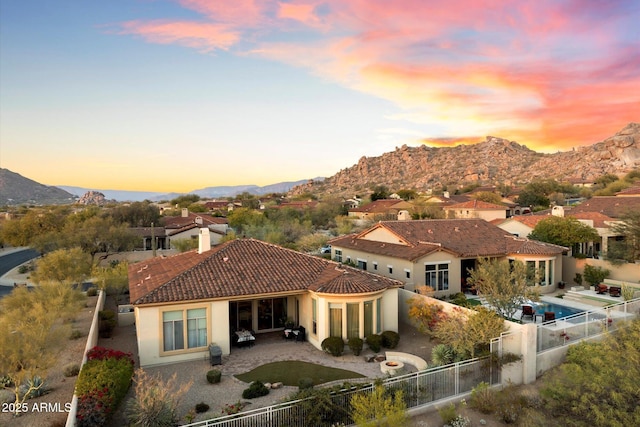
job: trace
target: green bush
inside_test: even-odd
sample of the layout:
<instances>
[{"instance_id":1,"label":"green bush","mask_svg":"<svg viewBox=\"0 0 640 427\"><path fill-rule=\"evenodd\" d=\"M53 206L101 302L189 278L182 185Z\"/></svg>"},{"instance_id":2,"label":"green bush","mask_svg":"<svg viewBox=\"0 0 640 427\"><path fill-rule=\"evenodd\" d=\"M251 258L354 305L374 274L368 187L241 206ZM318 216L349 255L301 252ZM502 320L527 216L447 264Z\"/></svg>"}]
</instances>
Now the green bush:
<instances>
[{"instance_id":1,"label":"green bush","mask_svg":"<svg viewBox=\"0 0 640 427\"><path fill-rule=\"evenodd\" d=\"M242 397L246 399L251 399L263 396L269 394L269 390L261 381L255 381L250 384L249 388L245 389L242 394Z\"/></svg>"},{"instance_id":2,"label":"green bush","mask_svg":"<svg viewBox=\"0 0 640 427\"><path fill-rule=\"evenodd\" d=\"M77 376L80 371L80 367L79 364L75 363L70 363L66 365L65 365L63 369L64 376L67 377L72 377Z\"/></svg>"},{"instance_id":3,"label":"green bush","mask_svg":"<svg viewBox=\"0 0 640 427\"><path fill-rule=\"evenodd\" d=\"M495 412L498 403L495 391L490 388L489 384L485 382L482 382L472 389L469 403L471 407L485 414L490 414Z\"/></svg>"},{"instance_id":4,"label":"green bush","mask_svg":"<svg viewBox=\"0 0 640 427\"><path fill-rule=\"evenodd\" d=\"M298 384L299 390L304 390L313 388L314 384L313 379L308 377L303 377L298 380Z\"/></svg>"},{"instance_id":5,"label":"green bush","mask_svg":"<svg viewBox=\"0 0 640 427\"><path fill-rule=\"evenodd\" d=\"M97 294L97 288L93 287L87 289L86 295L90 297L98 295Z\"/></svg>"},{"instance_id":6,"label":"green bush","mask_svg":"<svg viewBox=\"0 0 640 427\"><path fill-rule=\"evenodd\" d=\"M453 403L452 403L447 406L438 409L438 412L444 424L447 425L453 421L457 418L457 414L455 406Z\"/></svg>"},{"instance_id":7,"label":"green bush","mask_svg":"<svg viewBox=\"0 0 640 427\"><path fill-rule=\"evenodd\" d=\"M363 340L357 337L353 337L348 340L348 345L354 355L359 356L363 348Z\"/></svg>"},{"instance_id":8,"label":"green bush","mask_svg":"<svg viewBox=\"0 0 640 427\"><path fill-rule=\"evenodd\" d=\"M393 349L396 348L399 342L400 337L398 333L393 331L385 331L381 334L382 346L389 349Z\"/></svg>"},{"instance_id":9,"label":"green bush","mask_svg":"<svg viewBox=\"0 0 640 427\"><path fill-rule=\"evenodd\" d=\"M211 384L219 383L221 380L221 373L218 369L213 369L208 371L206 375L207 379L207 381Z\"/></svg>"},{"instance_id":10,"label":"green bush","mask_svg":"<svg viewBox=\"0 0 640 427\"><path fill-rule=\"evenodd\" d=\"M115 311L109 310L103 310L99 312L99 336L102 338L110 338L117 324L116 315Z\"/></svg>"},{"instance_id":11,"label":"green bush","mask_svg":"<svg viewBox=\"0 0 640 427\"><path fill-rule=\"evenodd\" d=\"M322 350L331 354L336 357L341 356L344 350L344 342L341 337L328 337L322 341L321 346Z\"/></svg>"},{"instance_id":12,"label":"green bush","mask_svg":"<svg viewBox=\"0 0 640 427\"><path fill-rule=\"evenodd\" d=\"M81 427L86 426L103 425L109 414L113 413L128 391L133 374L133 363L131 358L122 352L123 356L118 356L120 352L98 348L93 348L89 353L93 354L95 349L103 350L99 357L88 360L81 370L76 383L76 391L79 401L77 417L77 425Z\"/></svg>"},{"instance_id":13,"label":"green bush","mask_svg":"<svg viewBox=\"0 0 640 427\"><path fill-rule=\"evenodd\" d=\"M210 407L209 405L203 402L201 402L195 405L195 409L196 413L203 413L208 411Z\"/></svg>"},{"instance_id":14,"label":"green bush","mask_svg":"<svg viewBox=\"0 0 640 427\"><path fill-rule=\"evenodd\" d=\"M373 334L366 337L366 342L368 346L373 352L377 353L380 351L382 344L382 339L381 335L375 334Z\"/></svg>"}]
</instances>

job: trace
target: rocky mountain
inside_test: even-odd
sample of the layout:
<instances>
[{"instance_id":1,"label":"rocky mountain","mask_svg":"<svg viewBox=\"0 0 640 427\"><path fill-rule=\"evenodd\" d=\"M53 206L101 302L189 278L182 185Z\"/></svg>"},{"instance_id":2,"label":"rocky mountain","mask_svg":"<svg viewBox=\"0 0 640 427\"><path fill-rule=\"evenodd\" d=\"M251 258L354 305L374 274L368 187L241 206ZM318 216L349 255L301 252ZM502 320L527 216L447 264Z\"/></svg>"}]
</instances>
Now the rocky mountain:
<instances>
[{"instance_id":1,"label":"rocky mountain","mask_svg":"<svg viewBox=\"0 0 640 427\"><path fill-rule=\"evenodd\" d=\"M88 191L79 198L77 202L78 204L89 205L93 205L102 206L109 202L103 193L96 191Z\"/></svg>"},{"instance_id":2,"label":"rocky mountain","mask_svg":"<svg viewBox=\"0 0 640 427\"><path fill-rule=\"evenodd\" d=\"M525 183L537 178L553 178L559 180L578 179L588 181L608 173L620 175L640 166L640 123L631 123L613 136L595 144L552 154L538 153L516 142L491 136L479 144L437 148L425 146L409 147L405 145L378 157L363 157L354 165L320 182L316 181L292 188L290 194L294 195L309 192L316 194L351 196L364 193L375 185L386 185L390 190L413 189L420 191L438 188L451 183L460 184L501 184L514 185L518 183Z\"/></svg>"},{"instance_id":3,"label":"rocky mountain","mask_svg":"<svg viewBox=\"0 0 640 427\"><path fill-rule=\"evenodd\" d=\"M6 205L29 204L37 205L66 204L72 203L75 199L75 195L56 187L43 185L37 182L20 175L7 169L0 168L0 206Z\"/></svg>"}]
</instances>

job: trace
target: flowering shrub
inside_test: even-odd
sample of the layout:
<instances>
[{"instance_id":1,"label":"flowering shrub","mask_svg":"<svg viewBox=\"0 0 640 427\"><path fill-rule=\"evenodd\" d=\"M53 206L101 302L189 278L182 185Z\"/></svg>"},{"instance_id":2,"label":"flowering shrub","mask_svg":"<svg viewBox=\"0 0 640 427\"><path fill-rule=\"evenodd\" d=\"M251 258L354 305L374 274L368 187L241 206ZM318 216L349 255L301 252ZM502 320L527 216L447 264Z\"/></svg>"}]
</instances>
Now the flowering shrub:
<instances>
[{"instance_id":1,"label":"flowering shrub","mask_svg":"<svg viewBox=\"0 0 640 427\"><path fill-rule=\"evenodd\" d=\"M240 401L239 401L234 404L225 404L225 405L222 410L222 414L225 415L231 415L236 414L242 410L244 408L245 404Z\"/></svg>"},{"instance_id":2,"label":"flowering shrub","mask_svg":"<svg viewBox=\"0 0 640 427\"><path fill-rule=\"evenodd\" d=\"M82 368L76 384L76 392L79 402L77 418L80 427L104 425L104 420L108 419L128 391L133 374L133 360L130 354L115 350L99 347L95 347L87 353L88 362Z\"/></svg>"}]
</instances>

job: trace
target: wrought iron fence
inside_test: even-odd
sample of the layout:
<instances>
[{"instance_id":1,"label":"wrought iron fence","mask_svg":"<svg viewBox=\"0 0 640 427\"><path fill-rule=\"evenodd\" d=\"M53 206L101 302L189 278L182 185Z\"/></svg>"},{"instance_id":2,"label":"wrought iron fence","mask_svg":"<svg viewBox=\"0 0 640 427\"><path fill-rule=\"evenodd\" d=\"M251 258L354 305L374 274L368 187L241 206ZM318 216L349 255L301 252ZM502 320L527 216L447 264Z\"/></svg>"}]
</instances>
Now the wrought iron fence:
<instances>
[{"instance_id":1,"label":"wrought iron fence","mask_svg":"<svg viewBox=\"0 0 640 427\"><path fill-rule=\"evenodd\" d=\"M485 357L411 373L382 380L382 385L389 394L401 390L407 409L423 406L439 400L470 392L481 381L492 385L501 383L501 371L491 357ZM314 396L306 399L295 400L244 412L189 424L188 427L308 427L311 411L318 411ZM355 385L349 388L331 392L331 407L327 408L326 417L319 423L313 424L318 426L345 425L354 424L351 415L351 400L355 394L372 392L374 386L373 382L363 386Z\"/></svg>"},{"instance_id":2,"label":"wrought iron fence","mask_svg":"<svg viewBox=\"0 0 640 427\"><path fill-rule=\"evenodd\" d=\"M597 308L560 319L546 322L538 325L537 334L537 351L540 352L554 348L573 344L585 338L596 336L608 331L615 331L622 321L632 320L640 314L640 298L605 307Z\"/></svg>"}]
</instances>

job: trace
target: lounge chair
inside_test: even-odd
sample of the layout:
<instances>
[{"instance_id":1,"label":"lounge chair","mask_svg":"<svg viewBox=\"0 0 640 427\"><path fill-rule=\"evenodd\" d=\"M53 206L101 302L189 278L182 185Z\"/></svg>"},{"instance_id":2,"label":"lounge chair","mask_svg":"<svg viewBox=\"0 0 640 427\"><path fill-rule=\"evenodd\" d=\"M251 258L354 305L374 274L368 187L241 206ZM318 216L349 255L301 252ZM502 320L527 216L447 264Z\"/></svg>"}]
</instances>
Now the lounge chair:
<instances>
[{"instance_id":1,"label":"lounge chair","mask_svg":"<svg viewBox=\"0 0 640 427\"><path fill-rule=\"evenodd\" d=\"M610 287L609 288L609 295L612 297L620 297L621 295L621 287L612 286Z\"/></svg>"},{"instance_id":2,"label":"lounge chair","mask_svg":"<svg viewBox=\"0 0 640 427\"><path fill-rule=\"evenodd\" d=\"M522 308L521 320L526 316L530 317L532 321L533 320L535 319L535 311L534 311L532 306L528 305L523 305Z\"/></svg>"},{"instance_id":3,"label":"lounge chair","mask_svg":"<svg viewBox=\"0 0 640 427\"><path fill-rule=\"evenodd\" d=\"M606 294L608 290L608 289L607 285L603 284L599 284L595 286L595 291L596 289L597 294Z\"/></svg>"},{"instance_id":4,"label":"lounge chair","mask_svg":"<svg viewBox=\"0 0 640 427\"><path fill-rule=\"evenodd\" d=\"M544 312L544 322L555 321L555 313L553 312Z\"/></svg>"}]
</instances>

